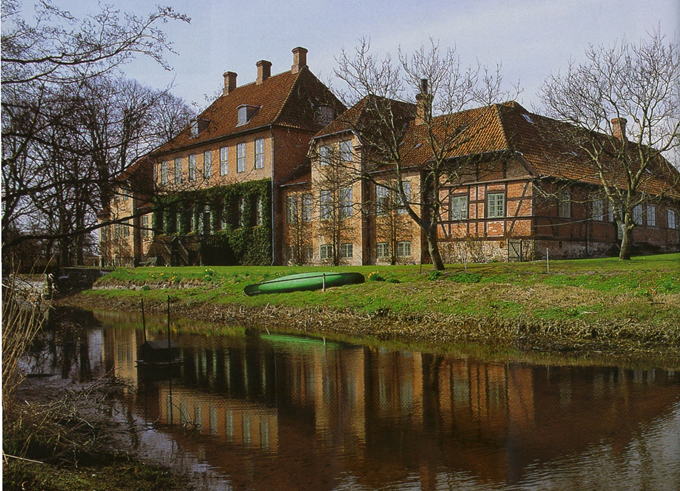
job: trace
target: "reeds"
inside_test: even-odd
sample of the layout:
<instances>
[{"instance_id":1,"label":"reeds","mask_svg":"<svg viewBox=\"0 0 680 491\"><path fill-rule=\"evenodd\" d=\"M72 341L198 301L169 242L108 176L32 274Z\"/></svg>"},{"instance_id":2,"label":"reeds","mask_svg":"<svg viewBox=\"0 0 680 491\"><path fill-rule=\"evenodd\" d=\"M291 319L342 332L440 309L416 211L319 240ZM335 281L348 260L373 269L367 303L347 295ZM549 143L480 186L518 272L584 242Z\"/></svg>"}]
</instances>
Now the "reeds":
<instances>
[{"instance_id":1,"label":"reeds","mask_svg":"<svg viewBox=\"0 0 680 491\"><path fill-rule=\"evenodd\" d=\"M8 410L7 405L12 404L14 393L22 381L24 376L18 368L20 359L30 346L44 322L46 316L42 308L39 294L29 285L20 285L15 275L11 275L2 285L2 381L3 410Z\"/></svg>"}]
</instances>

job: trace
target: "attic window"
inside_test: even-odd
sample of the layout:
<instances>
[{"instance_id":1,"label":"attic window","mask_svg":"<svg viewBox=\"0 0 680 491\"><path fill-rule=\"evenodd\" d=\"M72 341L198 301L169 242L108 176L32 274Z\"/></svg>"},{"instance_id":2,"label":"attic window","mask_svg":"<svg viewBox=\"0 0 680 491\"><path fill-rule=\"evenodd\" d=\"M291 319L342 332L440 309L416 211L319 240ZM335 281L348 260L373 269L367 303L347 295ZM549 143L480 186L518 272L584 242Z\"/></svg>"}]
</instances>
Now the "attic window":
<instances>
[{"instance_id":1,"label":"attic window","mask_svg":"<svg viewBox=\"0 0 680 491\"><path fill-rule=\"evenodd\" d=\"M260 108L256 106L246 105L242 105L238 107L238 119L237 126L243 125L248 123L257 112Z\"/></svg>"},{"instance_id":2,"label":"attic window","mask_svg":"<svg viewBox=\"0 0 680 491\"><path fill-rule=\"evenodd\" d=\"M201 118L197 118L192 120L190 124L191 134L191 138L195 138L208 127L209 120Z\"/></svg>"},{"instance_id":3,"label":"attic window","mask_svg":"<svg viewBox=\"0 0 680 491\"><path fill-rule=\"evenodd\" d=\"M533 122L531 118L528 114L522 114L525 120L531 124L533 124Z\"/></svg>"},{"instance_id":4,"label":"attic window","mask_svg":"<svg viewBox=\"0 0 680 491\"><path fill-rule=\"evenodd\" d=\"M322 105L317 108L317 119L320 124L326 125L330 124L333 120L335 116L335 112L333 107L326 105Z\"/></svg>"}]
</instances>

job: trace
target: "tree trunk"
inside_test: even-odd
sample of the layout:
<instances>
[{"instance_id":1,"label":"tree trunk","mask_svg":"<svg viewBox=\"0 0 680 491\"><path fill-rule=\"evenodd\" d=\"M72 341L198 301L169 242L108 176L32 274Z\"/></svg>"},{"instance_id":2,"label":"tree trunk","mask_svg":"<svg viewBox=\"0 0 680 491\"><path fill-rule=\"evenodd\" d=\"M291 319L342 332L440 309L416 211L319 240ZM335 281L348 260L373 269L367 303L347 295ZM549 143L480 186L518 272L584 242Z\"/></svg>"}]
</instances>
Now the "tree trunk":
<instances>
[{"instance_id":1,"label":"tree trunk","mask_svg":"<svg viewBox=\"0 0 680 491\"><path fill-rule=\"evenodd\" d=\"M622 237L620 249L619 260L631 260L631 248L633 244L633 239L632 235L634 230L626 224L622 228Z\"/></svg>"},{"instance_id":2,"label":"tree trunk","mask_svg":"<svg viewBox=\"0 0 680 491\"><path fill-rule=\"evenodd\" d=\"M442 271L446 268L441 257L438 245L438 241L437 232L435 228L434 232L428 232L426 236L428 245L428 251L432 260L434 270Z\"/></svg>"}]
</instances>

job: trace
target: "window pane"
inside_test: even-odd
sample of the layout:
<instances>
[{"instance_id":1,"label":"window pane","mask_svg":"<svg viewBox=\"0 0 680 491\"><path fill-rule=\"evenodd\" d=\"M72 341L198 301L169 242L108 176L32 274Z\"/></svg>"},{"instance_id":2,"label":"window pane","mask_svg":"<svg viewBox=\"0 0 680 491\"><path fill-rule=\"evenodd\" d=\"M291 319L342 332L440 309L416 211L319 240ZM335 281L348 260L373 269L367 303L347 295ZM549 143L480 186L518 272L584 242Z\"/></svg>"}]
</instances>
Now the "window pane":
<instances>
[{"instance_id":1,"label":"window pane","mask_svg":"<svg viewBox=\"0 0 680 491\"><path fill-rule=\"evenodd\" d=\"M188 178L191 182L196 180L197 167L196 166L196 156L196 154L189 155L189 161Z\"/></svg>"},{"instance_id":2,"label":"window pane","mask_svg":"<svg viewBox=\"0 0 680 491\"><path fill-rule=\"evenodd\" d=\"M388 207L389 190L386 187L378 185L376 188L376 214L383 215L387 213Z\"/></svg>"},{"instance_id":3,"label":"window pane","mask_svg":"<svg viewBox=\"0 0 680 491\"><path fill-rule=\"evenodd\" d=\"M227 175L228 173L228 147L224 147L220 148L220 175Z\"/></svg>"},{"instance_id":4,"label":"window pane","mask_svg":"<svg viewBox=\"0 0 680 491\"><path fill-rule=\"evenodd\" d=\"M174 161L174 179L176 184L181 184L182 180L182 159L180 158L175 158Z\"/></svg>"},{"instance_id":5,"label":"window pane","mask_svg":"<svg viewBox=\"0 0 680 491\"><path fill-rule=\"evenodd\" d=\"M331 158L331 148L329 145L325 145L321 147L320 148L320 161L321 165L326 165L330 164Z\"/></svg>"},{"instance_id":6,"label":"window pane","mask_svg":"<svg viewBox=\"0 0 680 491\"><path fill-rule=\"evenodd\" d=\"M505 196L503 193L490 193L487 197L487 217L492 218L496 218L505 216L504 200Z\"/></svg>"},{"instance_id":7,"label":"window pane","mask_svg":"<svg viewBox=\"0 0 680 491\"><path fill-rule=\"evenodd\" d=\"M340 218L348 218L352 216L352 188L344 188L340 190Z\"/></svg>"},{"instance_id":8,"label":"window pane","mask_svg":"<svg viewBox=\"0 0 680 491\"><path fill-rule=\"evenodd\" d=\"M287 223L297 223L298 212L297 208L298 204L297 200L297 196L289 196L286 201L287 207L286 211L287 219Z\"/></svg>"},{"instance_id":9,"label":"window pane","mask_svg":"<svg viewBox=\"0 0 680 491\"><path fill-rule=\"evenodd\" d=\"M161 184L167 184L168 182L168 162L164 160L161 164Z\"/></svg>"},{"instance_id":10,"label":"window pane","mask_svg":"<svg viewBox=\"0 0 680 491\"><path fill-rule=\"evenodd\" d=\"M245 172L246 168L246 147L245 143L239 143L237 146L237 172Z\"/></svg>"},{"instance_id":11,"label":"window pane","mask_svg":"<svg viewBox=\"0 0 680 491\"><path fill-rule=\"evenodd\" d=\"M647 225L650 226L656 226L656 206L653 204L647 204Z\"/></svg>"},{"instance_id":12,"label":"window pane","mask_svg":"<svg viewBox=\"0 0 680 491\"><path fill-rule=\"evenodd\" d=\"M403 242L398 242L397 247L397 256L400 257L407 257L411 256L411 242L409 241L401 241Z\"/></svg>"},{"instance_id":13,"label":"window pane","mask_svg":"<svg viewBox=\"0 0 680 491\"><path fill-rule=\"evenodd\" d=\"M340 156L341 162L348 162L352 160L352 150L351 141L342 141L340 144Z\"/></svg>"},{"instance_id":14,"label":"window pane","mask_svg":"<svg viewBox=\"0 0 680 491\"><path fill-rule=\"evenodd\" d=\"M211 151L208 151L204 152L204 178L206 179L210 179L212 175L212 155Z\"/></svg>"},{"instance_id":15,"label":"window pane","mask_svg":"<svg viewBox=\"0 0 680 491\"><path fill-rule=\"evenodd\" d=\"M389 250L388 243L386 242L380 242L382 243L377 243L377 249L376 254L378 258L384 258L389 256Z\"/></svg>"},{"instance_id":16,"label":"window pane","mask_svg":"<svg viewBox=\"0 0 680 491\"><path fill-rule=\"evenodd\" d=\"M455 196L451 198L451 220L466 220L468 217L468 196Z\"/></svg>"},{"instance_id":17,"label":"window pane","mask_svg":"<svg viewBox=\"0 0 680 491\"><path fill-rule=\"evenodd\" d=\"M411 193L410 182L406 181L402 181L402 186L404 191L404 195L406 199L406 202L400 197L399 202L400 204L399 213L403 214L407 213L406 207L406 203L408 203L411 201Z\"/></svg>"},{"instance_id":18,"label":"window pane","mask_svg":"<svg viewBox=\"0 0 680 491\"><path fill-rule=\"evenodd\" d=\"M255 168L264 168L264 138L259 139L255 140Z\"/></svg>"},{"instance_id":19,"label":"window pane","mask_svg":"<svg viewBox=\"0 0 680 491\"><path fill-rule=\"evenodd\" d=\"M305 194L302 198L302 220L305 222L312 222L312 194Z\"/></svg>"},{"instance_id":20,"label":"window pane","mask_svg":"<svg viewBox=\"0 0 680 491\"><path fill-rule=\"evenodd\" d=\"M327 220L331 218L331 191L320 191L320 220Z\"/></svg>"}]
</instances>

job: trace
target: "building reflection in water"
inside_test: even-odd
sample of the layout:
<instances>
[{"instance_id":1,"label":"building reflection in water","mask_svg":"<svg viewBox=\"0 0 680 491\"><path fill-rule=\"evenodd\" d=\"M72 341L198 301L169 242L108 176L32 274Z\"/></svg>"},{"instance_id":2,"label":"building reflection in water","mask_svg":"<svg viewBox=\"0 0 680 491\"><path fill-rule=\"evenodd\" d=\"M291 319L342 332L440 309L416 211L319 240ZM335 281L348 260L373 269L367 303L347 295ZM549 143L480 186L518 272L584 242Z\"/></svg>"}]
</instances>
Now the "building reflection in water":
<instances>
[{"instance_id":1,"label":"building reflection in water","mask_svg":"<svg viewBox=\"0 0 680 491\"><path fill-rule=\"evenodd\" d=\"M529 467L583 454L595 445L606 445L609 454L622 459L642 430L661 418L680 413L680 375L660 370L638 371L611 367L547 366L477 360L469 358L371 348L278 335L245 335L226 337L177 336L173 338L182 348L183 362L172 379L163 374L145 377L134 363L143 334L138 330L111 327L103 330L99 363L137 387L133 401L134 411L170 432L183 449L204 457L210 467L227 476L234 489L335 489L341 482L378 489L410 482L422 489L439 489L452 482L505 485L521 483ZM680 478L680 468L668 476L646 476L652 479ZM680 448L670 458L680 459Z\"/></svg>"}]
</instances>

